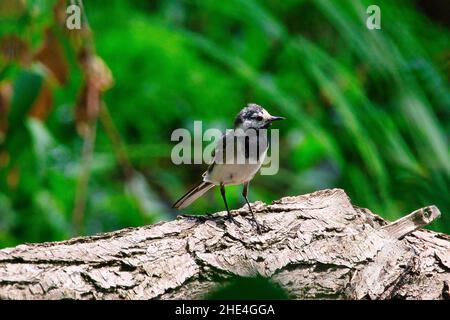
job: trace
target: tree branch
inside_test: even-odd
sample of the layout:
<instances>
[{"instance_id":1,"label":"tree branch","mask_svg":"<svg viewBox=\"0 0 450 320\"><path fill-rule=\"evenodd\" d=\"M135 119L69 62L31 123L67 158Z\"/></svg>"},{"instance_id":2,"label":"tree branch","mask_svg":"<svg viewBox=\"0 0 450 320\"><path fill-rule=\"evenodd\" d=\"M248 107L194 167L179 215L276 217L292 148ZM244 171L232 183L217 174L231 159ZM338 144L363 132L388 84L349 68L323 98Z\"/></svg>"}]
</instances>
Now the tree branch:
<instances>
[{"instance_id":1,"label":"tree branch","mask_svg":"<svg viewBox=\"0 0 450 320\"><path fill-rule=\"evenodd\" d=\"M232 275L251 276L258 274L270 278L286 289L293 298L335 298L376 299L402 298L415 299L444 299L449 297L450 269L450 236L424 230L413 231L440 216L437 207L424 208L388 225L379 217L368 210L353 206L343 190L333 189L300 196L282 198L269 205L258 202L252 204L258 220L269 229L259 236L250 221L249 212L244 208L233 211L241 227L225 220L226 212L221 212L209 217L180 217L176 220L138 228L131 228L89 237L76 238L61 242L26 245L0 250L0 299L59 299L63 298L84 299L174 299L178 298L193 299L201 298L211 289L228 281Z\"/></svg>"},{"instance_id":2,"label":"tree branch","mask_svg":"<svg viewBox=\"0 0 450 320\"><path fill-rule=\"evenodd\" d=\"M441 214L439 210L436 206L429 206L416 210L410 214L399 219L383 227L391 236L399 239L412 232L427 225L436 219L440 217Z\"/></svg>"}]
</instances>

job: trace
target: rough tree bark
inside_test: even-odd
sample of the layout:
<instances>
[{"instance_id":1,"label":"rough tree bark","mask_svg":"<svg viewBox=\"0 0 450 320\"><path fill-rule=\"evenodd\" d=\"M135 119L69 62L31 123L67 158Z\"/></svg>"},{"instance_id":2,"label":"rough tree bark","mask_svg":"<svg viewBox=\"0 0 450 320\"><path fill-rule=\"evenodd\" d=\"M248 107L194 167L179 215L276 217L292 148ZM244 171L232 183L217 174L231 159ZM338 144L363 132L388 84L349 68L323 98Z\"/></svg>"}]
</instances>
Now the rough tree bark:
<instances>
[{"instance_id":1,"label":"rough tree bark","mask_svg":"<svg viewBox=\"0 0 450 320\"><path fill-rule=\"evenodd\" d=\"M223 284L233 275L250 276L258 274L270 278L286 289L293 298L329 298L374 299L404 298L413 299L448 299L450 279L450 236L425 230L413 231L427 224L440 215L439 210L433 206L420 209L390 225L368 210L352 205L343 190L333 189L300 196L282 198L269 206L257 201L253 204L257 218L269 229L259 236L249 221L248 211L244 208L234 211L241 226L226 221L224 212L205 218L180 217L176 220L138 228L131 228L90 237L83 237L61 242L24 245L0 250L0 299L58 299L62 298L85 299L153 299L200 298L219 282Z\"/></svg>"}]
</instances>

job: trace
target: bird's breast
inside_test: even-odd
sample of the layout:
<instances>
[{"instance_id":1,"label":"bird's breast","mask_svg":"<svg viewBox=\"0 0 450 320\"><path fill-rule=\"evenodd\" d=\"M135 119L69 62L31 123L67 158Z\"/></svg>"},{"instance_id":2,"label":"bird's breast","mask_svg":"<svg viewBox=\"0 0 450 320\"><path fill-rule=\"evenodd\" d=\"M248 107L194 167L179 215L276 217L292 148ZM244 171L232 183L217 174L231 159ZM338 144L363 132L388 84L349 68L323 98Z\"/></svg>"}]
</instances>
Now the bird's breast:
<instances>
[{"instance_id":1,"label":"bird's breast","mask_svg":"<svg viewBox=\"0 0 450 320\"><path fill-rule=\"evenodd\" d=\"M211 170L207 172L204 178L205 181L213 183L217 185L222 184L230 185L241 184L250 180L253 178L260 168L264 160L267 151L265 151L259 154L259 161L249 161L246 163L214 163L214 164Z\"/></svg>"},{"instance_id":2,"label":"bird's breast","mask_svg":"<svg viewBox=\"0 0 450 320\"><path fill-rule=\"evenodd\" d=\"M216 184L240 184L245 182L251 180L260 168L265 158L268 147L267 137L262 135L237 136L230 134L225 136L221 144L217 146L215 153L213 164L205 175L203 180Z\"/></svg>"}]
</instances>

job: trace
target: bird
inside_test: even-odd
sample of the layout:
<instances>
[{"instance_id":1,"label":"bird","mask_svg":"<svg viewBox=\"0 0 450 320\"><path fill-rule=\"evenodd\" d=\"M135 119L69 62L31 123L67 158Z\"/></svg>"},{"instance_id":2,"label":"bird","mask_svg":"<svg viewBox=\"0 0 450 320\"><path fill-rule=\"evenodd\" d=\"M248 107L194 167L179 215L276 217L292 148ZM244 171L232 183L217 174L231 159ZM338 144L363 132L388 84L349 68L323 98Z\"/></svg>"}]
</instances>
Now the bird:
<instances>
[{"instance_id":1,"label":"bird","mask_svg":"<svg viewBox=\"0 0 450 320\"><path fill-rule=\"evenodd\" d=\"M227 130L217 142L212 155L212 160L206 172L202 173L203 180L185 194L177 201L173 204L173 208L182 209L188 206L215 186L219 186L221 195L223 199L229 220L239 226L240 225L233 217L230 212L226 197L225 186L230 185L238 185L243 184L242 194L247 204L252 216L252 220L256 227L258 233L261 233L261 226L257 221L251 206L248 200L249 184L259 170L265 158L269 145L266 132L260 129L268 129L274 121L284 120L284 117L276 116L272 116L269 112L259 105L254 103L249 103L235 117L233 130Z\"/></svg>"}]
</instances>

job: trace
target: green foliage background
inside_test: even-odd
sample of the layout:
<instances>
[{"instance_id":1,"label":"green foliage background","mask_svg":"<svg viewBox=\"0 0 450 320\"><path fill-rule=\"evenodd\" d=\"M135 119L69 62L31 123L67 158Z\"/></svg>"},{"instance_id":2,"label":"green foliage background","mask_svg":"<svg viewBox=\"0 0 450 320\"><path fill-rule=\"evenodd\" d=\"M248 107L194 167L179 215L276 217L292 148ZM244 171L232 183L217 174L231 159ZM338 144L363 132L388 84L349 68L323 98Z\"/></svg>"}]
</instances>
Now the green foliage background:
<instances>
[{"instance_id":1,"label":"green foliage background","mask_svg":"<svg viewBox=\"0 0 450 320\"><path fill-rule=\"evenodd\" d=\"M171 149L175 143L170 141L171 131L181 127L192 128L193 120L203 120L203 127L231 128L234 116L247 102L255 102L289 119L279 125L282 154L279 173L274 176L256 176L250 190L250 199L269 202L282 196L302 194L319 189L337 187L345 189L355 204L367 208L391 220L426 205L436 204L444 215L429 228L450 234L450 163L449 30L423 15L413 1L377 1L382 13L382 30L367 30L365 9L374 1L238 0L84 1L85 12L94 38L97 53L112 71L115 85L102 96L136 172L131 180L125 181L111 141L102 125L98 123L81 233L88 234L153 223L161 219L171 219L179 213L170 208L171 204L198 180L206 166L175 166L170 160ZM29 111L41 88L44 74L38 62L25 65L0 57L0 83L12 82L13 94L7 111L0 108L8 122L8 129L2 136L3 159L0 164L0 248L20 243L60 240L74 236L73 209L82 167L83 138L77 134L74 110L81 87L82 75L67 34L58 33L69 68L68 81L62 86L52 85L53 99L48 117L43 121L28 117ZM0 14L0 38L16 34L34 50L43 44L45 28L54 23L53 11L56 1L25 1L25 11ZM210 192L184 212L201 213L223 210L218 192ZM243 205L239 187L229 187L228 196L231 207ZM12 187L11 180L15 177L19 181Z\"/></svg>"}]
</instances>

